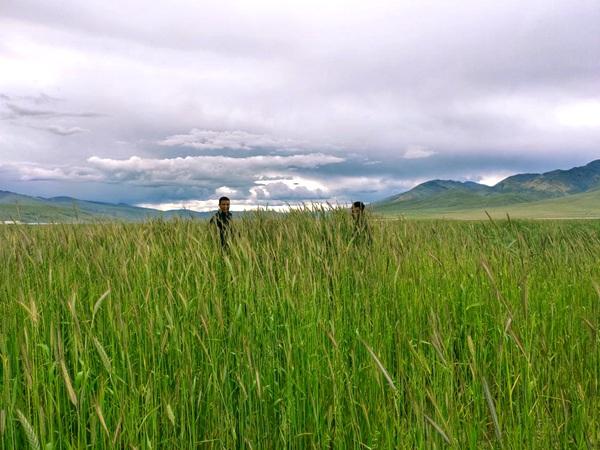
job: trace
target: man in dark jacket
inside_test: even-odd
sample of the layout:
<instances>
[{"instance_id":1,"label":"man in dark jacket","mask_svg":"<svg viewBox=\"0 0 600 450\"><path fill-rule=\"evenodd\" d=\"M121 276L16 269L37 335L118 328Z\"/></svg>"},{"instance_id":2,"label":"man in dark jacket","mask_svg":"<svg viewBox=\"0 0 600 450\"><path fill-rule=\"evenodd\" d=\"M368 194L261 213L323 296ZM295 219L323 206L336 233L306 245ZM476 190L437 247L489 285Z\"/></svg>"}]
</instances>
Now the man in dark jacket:
<instances>
[{"instance_id":1,"label":"man in dark jacket","mask_svg":"<svg viewBox=\"0 0 600 450\"><path fill-rule=\"evenodd\" d=\"M227 247L227 241L230 233L230 229L232 217L230 210L230 199L224 196L219 199L219 210L214 214L210 220L210 225L215 225L219 231L220 239L222 247L225 248Z\"/></svg>"},{"instance_id":2,"label":"man in dark jacket","mask_svg":"<svg viewBox=\"0 0 600 450\"><path fill-rule=\"evenodd\" d=\"M353 235L351 240L356 243L365 244L371 244L372 240L370 227L365 216L365 204L361 201L356 201L352 203L351 212L354 223L354 230Z\"/></svg>"}]
</instances>

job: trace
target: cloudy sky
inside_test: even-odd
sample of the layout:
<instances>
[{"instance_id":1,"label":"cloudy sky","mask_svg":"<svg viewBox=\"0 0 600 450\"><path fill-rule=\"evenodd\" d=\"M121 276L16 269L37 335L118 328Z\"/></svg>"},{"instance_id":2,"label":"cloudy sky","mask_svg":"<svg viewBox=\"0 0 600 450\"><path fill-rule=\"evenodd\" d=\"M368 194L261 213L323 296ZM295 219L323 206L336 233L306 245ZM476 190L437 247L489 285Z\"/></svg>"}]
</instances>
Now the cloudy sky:
<instances>
[{"instance_id":1,"label":"cloudy sky","mask_svg":"<svg viewBox=\"0 0 600 450\"><path fill-rule=\"evenodd\" d=\"M433 178L471 180L492 184L513 173L575 167L600 157L600 2L596 0L357 1L351 0L246 1L152 0L0 0L0 189L41 196L67 195L91 200L210 210L220 195L230 195L235 207L315 201L377 200Z\"/></svg>"}]
</instances>

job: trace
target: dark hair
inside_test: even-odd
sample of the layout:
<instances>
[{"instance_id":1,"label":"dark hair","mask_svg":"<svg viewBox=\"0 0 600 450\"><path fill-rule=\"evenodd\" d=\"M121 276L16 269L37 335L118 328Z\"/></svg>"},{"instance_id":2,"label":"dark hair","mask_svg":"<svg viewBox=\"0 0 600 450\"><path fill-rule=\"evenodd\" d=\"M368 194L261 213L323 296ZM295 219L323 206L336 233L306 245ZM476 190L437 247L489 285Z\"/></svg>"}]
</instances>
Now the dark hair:
<instances>
[{"instance_id":1,"label":"dark hair","mask_svg":"<svg viewBox=\"0 0 600 450\"><path fill-rule=\"evenodd\" d=\"M219 198L219 204L220 204L224 201L230 201L230 199L228 197L224 196L223 196Z\"/></svg>"},{"instance_id":2,"label":"dark hair","mask_svg":"<svg viewBox=\"0 0 600 450\"><path fill-rule=\"evenodd\" d=\"M356 208L360 208L361 212L363 209L364 211L365 205L362 201L357 201L353 202L352 206Z\"/></svg>"}]
</instances>

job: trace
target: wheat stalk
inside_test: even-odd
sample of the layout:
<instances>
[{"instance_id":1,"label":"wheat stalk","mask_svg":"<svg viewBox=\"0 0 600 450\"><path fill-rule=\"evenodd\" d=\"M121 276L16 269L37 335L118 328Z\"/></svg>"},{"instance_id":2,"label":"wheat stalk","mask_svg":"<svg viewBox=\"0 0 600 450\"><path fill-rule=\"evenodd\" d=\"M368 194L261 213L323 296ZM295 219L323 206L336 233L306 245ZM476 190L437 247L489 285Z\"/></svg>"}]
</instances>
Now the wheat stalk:
<instances>
[{"instance_id":1,"label":"wheat stalk","mask_svg":"<svg viewBox=\"0 0 600 450\"><path fill-rule=\"evenodd\" d=\"M103 428L108 436L110 436L110 434L105 421L100 405L97 401L95 404L95 410L98 417Z\"/></svg>"},{"instance_id":2,"label":"wheat stalk","mask_svg":"<svg viewBox=\"0 0 600 450\"><path fill-rule=\"evenodd\" d=\"M76 394L73 388L72 383L64 359L61 359L60 364L63 377L69 398L72 404L76 407L78 402Z\"/></svg>"},{"instance_id":3,"label":"wheat stalk","mask_svg":"<svg viewBox=\"0 0 600 450\"><path fill-rule=\"evenodd\" d=\"M32 426L27 419L19 409L16 409L16 412L18 419L22 426L26 435L28 441L31 448L35 450L40 450L40 445L38 439Z\"/></svg>"},{"instance_id":4,"label":"wheat stalk","mask_svg":"<svg viewBox=\"0 0 600 450\"><path fill-rule=\"evenodd\" d=\"M452 444L449 438L440 426L431 418L428 415L424 414L425 419L427 420L448 444Z\"/></svg>"},{"instance_id":5,"label":"wheat stalk","mask_svg":"<svg viewBox=\"0 0 600 450\"><path fill-rule=\"evenodd\" d=\"M361 341L366 348L369 353L376 363L378 367L386 379L390 387L395 391L397 391L397 388L395 386L391 377L379 359L375 354L371 348L365 342L361 340Z\"/></svg>"},{"instance_id":6,"label":"wheat stalk","mask_svg":"<svg viewBox=\"0 0 600 450\"><path fill-rule=\"evenodd\" d=\"M486 378L482 376L482 382L486 399L492 418L497 439L502 447L502 437L497 415L493 400L490 392Z\"/></svg>"},{"instance_id":7,"label":"wheat stalk","mask_svg":"<svg viewBox=\"0 0 600 450\"><path fill-rule=\"evenodd\" d=\"M105 350L99 341L99 340L94 337L93 342L95 347L98 352L102 362L106 370L109 374L112 374L112 366L109 358Z\"/></svg>"},{"instance_id":8,"label":"wheat stalk","mask_svg":"<svg viewBox=\"0 0 600 450\"><path fill-rule=\"evenodd\" d=\"M174 413L170 404L167 404L166 409L167 416L172 425L175 426L175 417Z\"/></svg>"},{"instance_id":9,"label":"wheat stalk","mask_svg":"<svg viewBox=\"0 0 600 450\"><path fill-rule=\"evenodd\" d=\"M94 305L93 309L92 318L92 325L93 325L95 318L95 317L103 302L108 296L110 294L111 290L109 288L108 290L104 292L96 302Z\"/></svg>"}]
</instances>

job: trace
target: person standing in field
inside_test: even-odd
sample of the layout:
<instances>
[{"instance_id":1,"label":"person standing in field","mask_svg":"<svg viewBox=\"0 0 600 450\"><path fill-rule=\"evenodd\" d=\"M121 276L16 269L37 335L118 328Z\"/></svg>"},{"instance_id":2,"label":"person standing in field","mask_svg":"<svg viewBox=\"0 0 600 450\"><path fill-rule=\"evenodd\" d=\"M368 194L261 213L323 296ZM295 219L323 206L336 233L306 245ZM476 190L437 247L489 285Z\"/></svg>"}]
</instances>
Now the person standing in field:
<instances>
[{"instance_id":1,"label":"person standing in field","mask_svg":"<svg viewBox=\"0 0 600 450\"><path fill-rule=\"evenodd\" d=\"M361 243L365 243L370 244L372 240L371 236L371 232L366 218L365 211L365 204L361 201L356 201L352 203L351 212L354 223L354 231L351 240L352 242Z\"/></svg>"},{"instance_id":2,"label":"person standing in field","mask_svg":"<svg viewBox=\"0 0 600 450\"><path fill-rule=\"evenodd\" d=\"M214 214L210 220L210 224L216 226L219 232L220 240L222 248L226 248L230 232L232 216L231 212L229 211L230 207L230 199L224 196L219 199L219 205L218 203L219 210Z\"/></svg>"}]
</instances>

